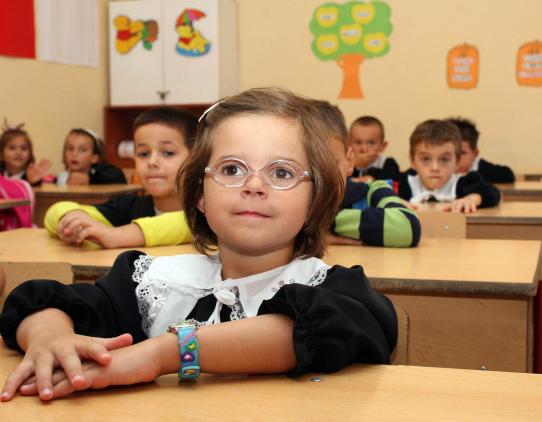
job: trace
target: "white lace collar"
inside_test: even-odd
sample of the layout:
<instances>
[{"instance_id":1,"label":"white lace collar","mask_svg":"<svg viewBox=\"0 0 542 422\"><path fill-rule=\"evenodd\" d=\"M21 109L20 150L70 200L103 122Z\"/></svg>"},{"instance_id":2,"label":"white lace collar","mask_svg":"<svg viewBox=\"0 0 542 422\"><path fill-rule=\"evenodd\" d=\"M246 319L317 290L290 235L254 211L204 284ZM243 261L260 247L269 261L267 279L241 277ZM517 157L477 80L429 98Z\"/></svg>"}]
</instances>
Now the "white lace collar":
<instances>
[{"instance_id":1,"label":"white lace collar","mask_svg":"<svg viewBox=\"0 0 542 422\"><path fill-rule=\"evenodd\" d=\"M138 284L136 292L143 329L150 337L164 333L170 324L186 319L198 300L211 294L216 297L217 302L214 310L206 324L220 323L220 312L224 304L232 307L231 319L255 316L262 302L274 296L283 285L295 283L310 285L320 284L325 278L329 267L318 258L296 259L284 266L262 273L239 279L221 279L221 264L218 258L210 258L200 255L182 255L152 258L143 254L135 261L134 282Z\"/></svg>"},{"instance_id":2,"label":"white lace collar","mask_svg":"<svg viewBox=\"0 0 542 422\"><path fill-rule=\"evenodd\" d=\"M441 202L453 201L456 197L456 188L458 180L461 177L457 174L453 174L447 183L441 188L433 190L428 190L422 183L419 175L408 175L408 182L412 192L412 196L410 200L411 203L419 203L428 201L432 197Z\"/></svg>"}]
</instances>

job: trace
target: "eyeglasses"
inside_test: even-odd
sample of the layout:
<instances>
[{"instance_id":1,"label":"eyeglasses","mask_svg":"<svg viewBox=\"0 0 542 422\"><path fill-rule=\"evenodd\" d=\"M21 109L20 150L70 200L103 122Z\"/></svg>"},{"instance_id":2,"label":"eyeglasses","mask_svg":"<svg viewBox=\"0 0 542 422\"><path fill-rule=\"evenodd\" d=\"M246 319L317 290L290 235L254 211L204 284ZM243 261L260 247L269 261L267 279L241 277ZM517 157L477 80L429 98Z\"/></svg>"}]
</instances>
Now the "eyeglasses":
<instances>
[{"instance_id":1,"label":"eyeglasses","mask_svg":"<svg viewBox=\"0 0 542 422\"><path fill-rule=\"evenodd\" d=\"M226 187L235 188L244 186L251 175L259 175L267 186L279 190L286 190L294 187L304 180L311 180L312 176L311 172L302 170L298 164L289 160L277 160L267 163L261 170L252 170L243 160L231 157L227 157L217 163L213 166L206 166L205 173L211 175L216 182Z\"/></svg>"}]
</instances>

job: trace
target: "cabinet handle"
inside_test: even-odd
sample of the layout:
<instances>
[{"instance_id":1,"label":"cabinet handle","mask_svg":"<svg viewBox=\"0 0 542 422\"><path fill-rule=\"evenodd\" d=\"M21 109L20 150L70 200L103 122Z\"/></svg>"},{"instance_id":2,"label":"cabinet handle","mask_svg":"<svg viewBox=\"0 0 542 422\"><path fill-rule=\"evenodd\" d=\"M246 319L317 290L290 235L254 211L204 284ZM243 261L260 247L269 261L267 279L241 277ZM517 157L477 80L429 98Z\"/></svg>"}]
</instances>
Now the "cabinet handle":
<instances>
[{"instance_id":1,"label":"cabinet handle","mask_svg":"<svg viewBox=\"0 0 542 422\"><path fill-rule=\"evenodd\" d=\"M164 90L166 91L156 91L159 96L161 100L165 100L166 96L170 94L170 91L168 90Z\"/></svg>"}]
</instances>

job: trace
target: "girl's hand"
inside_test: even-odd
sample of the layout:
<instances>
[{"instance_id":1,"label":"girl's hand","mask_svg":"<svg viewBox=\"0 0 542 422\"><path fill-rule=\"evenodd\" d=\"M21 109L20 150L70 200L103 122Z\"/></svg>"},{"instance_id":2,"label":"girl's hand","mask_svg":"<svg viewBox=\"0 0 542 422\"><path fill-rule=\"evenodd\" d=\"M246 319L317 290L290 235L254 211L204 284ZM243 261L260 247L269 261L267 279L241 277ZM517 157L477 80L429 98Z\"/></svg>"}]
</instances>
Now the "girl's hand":
<instances>
[{"instance_id":1,"label":"girl's hand","mask_svg":"<svg viewBox=\"0 0 542 422\"><path fill-rule=\"evenodd\" d=\"M99 245L103 248L115 248L124 246L122 243L120 238L116 234L116 228L112 227L107 227L99 223L97 224L89 225L81 229L78 233L76 239L75 244L80 245L86 240L91 241Z\"/></svg>"},{"instance_id":2,"label":"girl's hand","mask_svg":"<svg viewBox=\"0 0 542 422\"><path fill-rule=\"evenodd\" d=\"M89 176L87 173L81 172L70 172L67 182L67 185L88 185L89 183Z\"/></svg>"},{"instance_id":3,"label":"girl's hand","mask_svg":"<svg viewBox=\"0 0 542 422\"><path fill-rule=\"evenodd\" d=\"M116 385L128 385L149 382L162 375L161 353L160 338L154 338L134 345L116 349L110 353L111 359L106 366L93 362L87 362L82 365L82 369L85 381L75 386L65 371L58 371L53 374L52 380L53 386L51 399L65 396L77 390L100 389ZM39 389L35 378L31 378L21 386L20 391L22 395L36 395ZM176 338L171 334L166 334L175 346Z\"/></svg>"},{"instance_id":4,"label":"girl's hand","mask_svg":"<svg viewBox=\"0 0 542 422\"><path fill-rule=\"evenodd\" d=\"M104 248L136 247L145 245L145 238L142 231L137 224L133 223L117 227L107 227L101 224L95 224L87 226L81 230L76 240L77 244L82 244L83 241L88 240L98 244Z\"/></svg>"},{"instance_id":5,"label":"girl's hand","mask_svg":"<svg viewBox=\"0 0 542 422\"><path fill-rule=\"evenodd\" d=\"M30 184L34 184L42 180L46 175L52 164L49 159L43 159L36 163L31 163L27 168L26 175L27 173L27 179Z\"/></svg>"},{"instance_id":6,"label":"girl's hand","mask_svg":"<svg viewBox=\"0 0 542 422\"><path fill-rule=\"evenodd\" d=\"M69 212L62 217L57 228L57 235L59 239L69 244L79 246L83 242L78 240L82 231L89 226L104 226L90 217L85 211L75 210Z\"/></svg>"},{"instance_id":7,"label":"girl's hand","mask_svg":"<svg viewBox=\"0 0 542 422\"><path fill-rule=\"evenodd\" d=\"M42 335L34 335L30 342L23 359L6 380L2 391L1 400L6 401L11 400L18 389L28 380L32 377L37 392L42 400L49 400L53 398L52 372L55 367L61 367L67 376L67 382L75 389L84 388L87 382L80 362L91 359L101 365L110 364L111 358L109 351L130 345L132 341L131 335L127 334L112 338L99 338L76 335L73 331L53 327L48 330L43 330Z\"/></svg>"},{"instance_id":8,"label":"girl's hand","mask_svg":"<svg viewBox=\"0 0 542 422\"><path fill-rule=\"evenodd\" d=\"M476 212L477 207L482 203L481 196L478 194L471 194L462 198L454 200L450 205L444 208L444 211L460 212L467 213L472 213Z\"/></svg>"}]
</instances>

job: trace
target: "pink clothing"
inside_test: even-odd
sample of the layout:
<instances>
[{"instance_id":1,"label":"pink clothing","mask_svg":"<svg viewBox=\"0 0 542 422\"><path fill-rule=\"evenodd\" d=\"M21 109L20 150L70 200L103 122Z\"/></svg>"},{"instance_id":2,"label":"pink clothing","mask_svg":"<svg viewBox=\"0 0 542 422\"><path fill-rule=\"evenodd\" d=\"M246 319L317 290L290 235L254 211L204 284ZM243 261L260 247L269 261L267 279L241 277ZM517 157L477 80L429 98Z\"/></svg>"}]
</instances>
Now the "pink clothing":
<instances>
[{"instance_id":1,"label":"pink clothing","mask_svg":"<svg viewBox=\"0 0 542 422\"><path fill-rule=\"evenodd\" d=\"M34 204L34 194L29 183L23 180L18 179L6 178L0 174L0 199L26 199L30 200L30 205L19 206L8 209L0 210L0 231L9 230L22 227L32 227L32 219Z\"/></svg>"}]
</instances>

